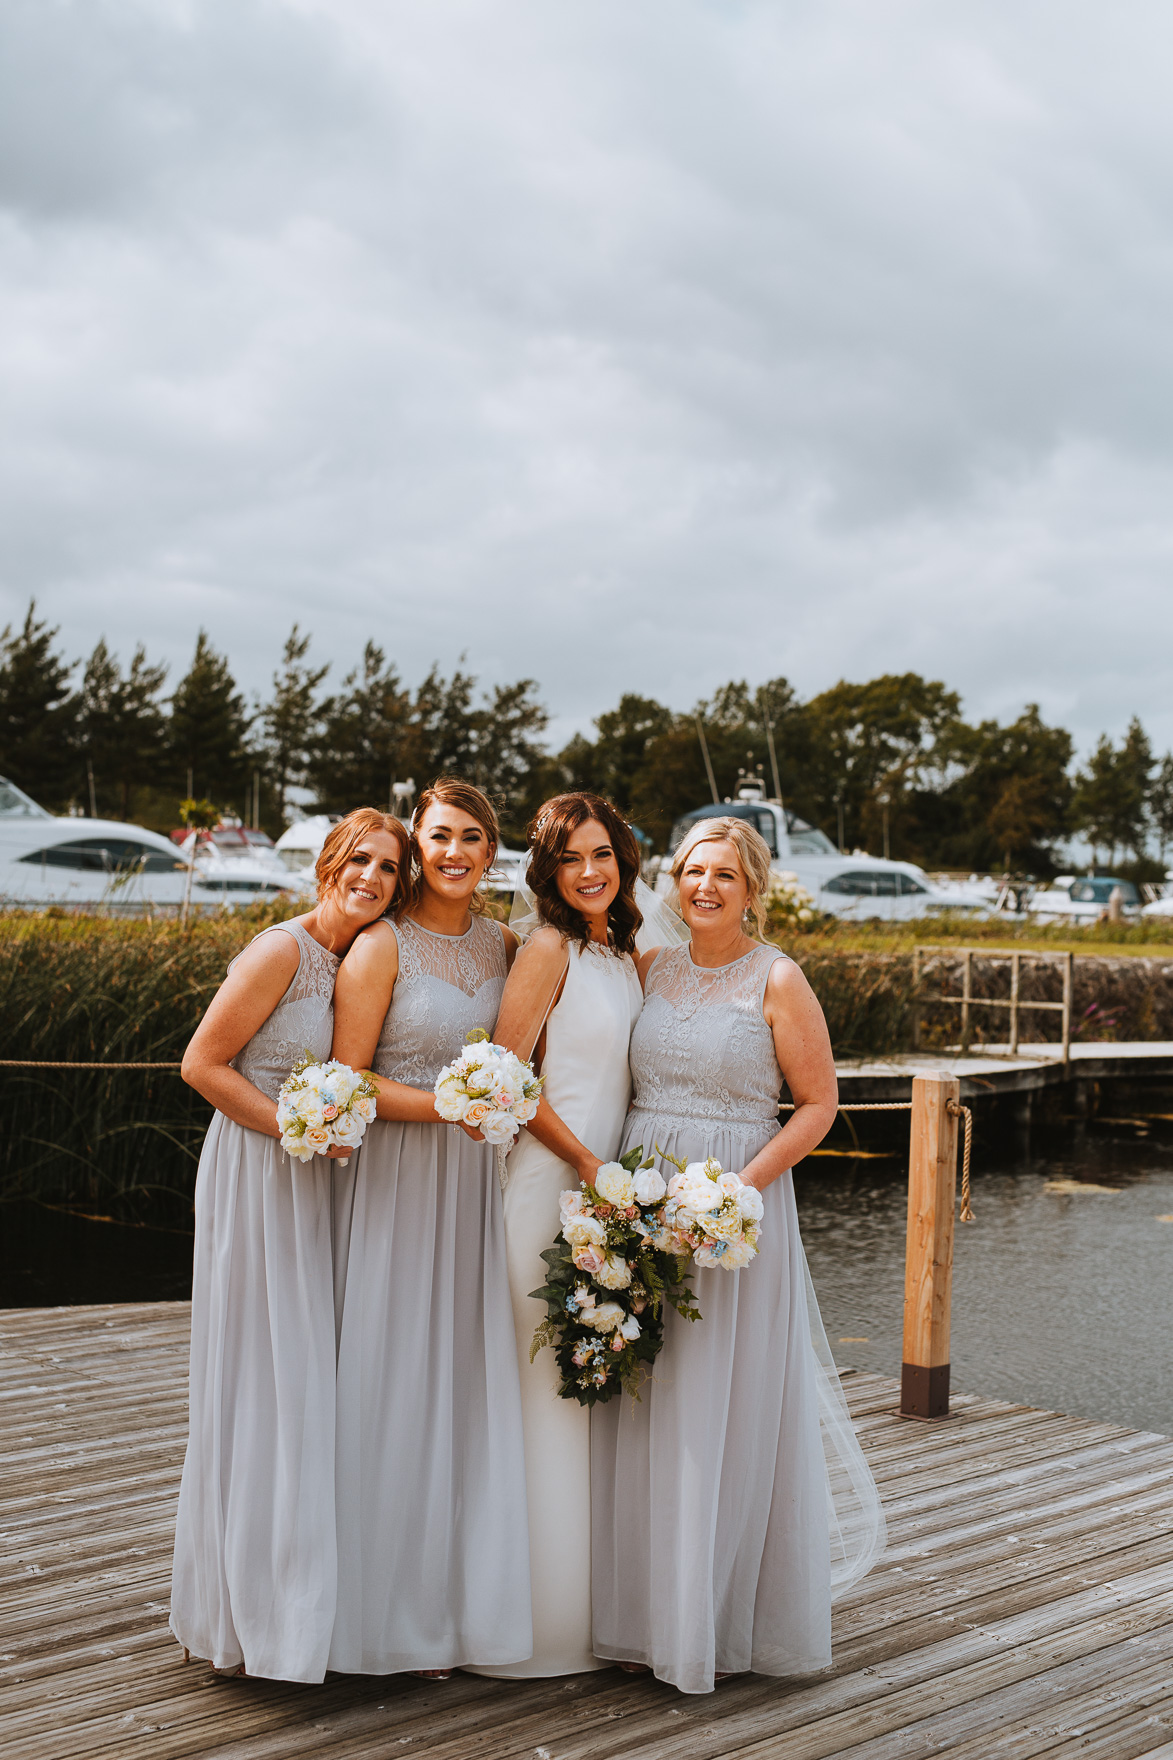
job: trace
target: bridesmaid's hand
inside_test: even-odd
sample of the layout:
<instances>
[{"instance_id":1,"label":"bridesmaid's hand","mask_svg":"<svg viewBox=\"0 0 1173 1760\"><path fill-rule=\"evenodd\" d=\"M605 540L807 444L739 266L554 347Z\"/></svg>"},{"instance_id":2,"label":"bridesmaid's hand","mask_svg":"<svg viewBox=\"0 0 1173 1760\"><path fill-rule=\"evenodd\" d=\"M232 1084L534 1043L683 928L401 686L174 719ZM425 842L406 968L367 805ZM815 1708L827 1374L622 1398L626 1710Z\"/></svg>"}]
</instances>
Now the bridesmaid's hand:
<instances>
[{"instance_id":1,"label":"bridesmaid's hand","mask_svg":"<svg viewBox=\"0 0 1173 1760\"><path fill-rule=\"evenodd\" d=\"M465 1122L461 1122L459 1128L463 1130L468 1137L476 1143L483 1144L486 1140L478 1128L468 1126Z\"/></svg>"}]
</instances>

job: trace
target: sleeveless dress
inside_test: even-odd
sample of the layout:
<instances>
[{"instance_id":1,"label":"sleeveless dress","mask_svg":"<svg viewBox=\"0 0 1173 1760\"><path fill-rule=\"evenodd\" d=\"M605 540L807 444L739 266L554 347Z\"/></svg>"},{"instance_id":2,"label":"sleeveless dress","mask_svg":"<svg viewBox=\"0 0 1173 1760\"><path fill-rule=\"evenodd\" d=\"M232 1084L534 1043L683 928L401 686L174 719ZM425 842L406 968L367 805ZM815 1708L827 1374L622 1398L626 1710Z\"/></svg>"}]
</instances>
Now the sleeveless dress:
<instances>
[{"instance_id":1,"label":"sleeveless dress","mask_svg":"<svg viewBox=\"0 0 1173 1760\"><path fill-rule=\"evenodd\" d=\"M573 1169L523 1129L508 1158L504 1210L513 1316L524 1425L534 1649L528 1659L511 1667L476 1671L513 1678L547 1677L606 1667L594 1656L591 1631L590 1480L590 1415L587 1409L557 1396L558 1374L553 1352L546 1348L530 1364L530 1341L547 1308L528 1293L543 1284L547 1268L539 1255L552 1244L560 1228L559 1194L579 1184ZM545 1097L582 1143L606 1161L616 1154L630 1097L629 1041L643 999L633 959L592 944L581 950L572 945L565 986L546 1023Z\"/></svg>"},{"instance_id":2,"label":"sleeveless dress","mask_svg":"<svg viewBox=\"0 0 1173 1760\"><path fill-rule=\"evenodd\" d=\"M216 1111L205 1139L197 1176L190 1371L190 1430L179 1495L170 1626L180 1642L221 1669L244 1664L249 1675L317 1683L324 1678L335 1612L336 1564L334 1505L335 1353L332 1217L336 1162L317 1157L305 1164L287 1158L277 1139L241 1126ZM327 1059L332 1044L334 979L339 961L295 921L262 932L293 936L299 948L299 968L278 1006L232 1063L258 1089L272 1099L304 1051Z\"/></svg>"},{"instance_id":3,"label":"sleeveless dress","mask_svg":"<svg viewBox=\"0 0 1173 1760\"><path fill-rule=\"evenodd\" d=\"M369 1127L356 1160L352 1194L336 1231L348 1244L338 1365L337 1486L339 1593L330 1669L373 1674L517 1660L532 1649L521 1416L496 1153L451 1124L376 1121ZM432 933L408 919L374 925L361 933L397 936L399 973L374 1060L377 1074L430 1090L441 1067L459 1053L470 1030L494 1026L506 975L504 939L498 923L476 917L462 937Z\"/></svg>"},{"instance_id":4,"label":"sleeveless dress","mask_svg":"<svg viewBox=\"0 0 1173 1760\"><path fill-rule=\"evenodd\" d=\"M664 1345L640 1404L617 1399L592 1413L594 1647L602 1657L643 1662L686 1693L711 1691L715 1670L797 1676L830 1665L831 1599L870 1569L883 1545L884 1527L875 1487L853 1431L818 1312L800 1239L790 1171L766 1188L759 1255L743 1271L693 1270L693 1283L703 1318L690 1324L668 1309ZM622 1151L643 1143L693 1162L711 1156L738 1173L778 1131L777 1108L782 1078L762 1009L769 970L782 953L764 945L719 969L699 968L685 946L663 950L653 962L630 1050L636 1098L625 1128Z\"/></svg>"}]
</instances>

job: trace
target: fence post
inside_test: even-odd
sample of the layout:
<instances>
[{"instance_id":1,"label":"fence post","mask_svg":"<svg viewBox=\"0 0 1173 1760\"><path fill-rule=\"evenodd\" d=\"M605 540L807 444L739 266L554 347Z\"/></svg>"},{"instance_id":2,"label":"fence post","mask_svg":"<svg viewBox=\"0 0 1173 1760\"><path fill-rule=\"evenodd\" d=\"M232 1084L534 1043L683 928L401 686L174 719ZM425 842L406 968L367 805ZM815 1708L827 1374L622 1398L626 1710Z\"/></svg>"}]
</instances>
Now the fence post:
<instances>
[{"instance_id":1,"label":"fence post","mask_svg":"<svg viewBox=\"0 0 1173 1760\"><path fill-rule=\"evenodd\" d=\"M1063 955L1062 1028L1062 1053L1064 1065L1070 1062L1071 1029L1071 1015L1073 995L1073 954L1069 951Z\"/></svg>"},{"instance_id":2,"label":"fence post","mask_svg":"<svg viewBox=\"0 0 1173 1760\"><path fill-rule=\"evenodd\" d=\"M953 1259L958 1129L957 1117L950 1115L948 1103L960 1099L960 1082L954 1077L943 1073L913 1077L900 1415L925 1419L946 1418L949 1414L951 1276Z\"/></svg>"}]
</instances>

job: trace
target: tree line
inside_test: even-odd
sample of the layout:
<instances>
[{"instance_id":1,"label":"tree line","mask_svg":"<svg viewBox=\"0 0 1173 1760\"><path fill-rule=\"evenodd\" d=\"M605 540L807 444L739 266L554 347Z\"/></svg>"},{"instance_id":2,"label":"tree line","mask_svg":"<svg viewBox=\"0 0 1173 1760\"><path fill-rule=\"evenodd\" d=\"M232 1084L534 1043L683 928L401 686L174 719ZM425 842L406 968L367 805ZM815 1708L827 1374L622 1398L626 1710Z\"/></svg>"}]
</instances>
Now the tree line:
<instances>
[{"instance_id":1,"label":"tree line","mask_svg":"<svg viewBox=\"0 0 1173 1760\"><path fill-rule=\"evenodd\" d=\"M289 819L291 789L307 791L312 809L342 813L359 804L389 805L395 784L451 770L476 782L495 798L506 835L515 842L539 800L561 787L592 787L606 794L661 850L677 815L712 798L733 796L742 777L757 776L797 815L824 830L833 842L946 868L1053 873L1059 843L1082 832L1101 858L1142 878L1159 876L1173 833L1173 753L1158 759L1138 718L1117 744L1104 735L1082 767L1074 766L1072 737L1029 704L1013 722L966 722L957 693L914 672L837 685L804 701L781 676L755 688L731 681L686 713L630 693L556 754L544 742L548 716L532 678L484 691L461 665L447 678L436 666L413 688L373 640L335 688L310 656L311 638L293 626L266 696L246 702L228 663L201 630L189 669L167 694L166 667L152 663L140 645L125 667L102 639L86 661L66 659L33 602L22 625L0 634L0 772L54 812L81 811L171 830L182 798L199 797L277 836Z\"/></svg>"}]
</instances>

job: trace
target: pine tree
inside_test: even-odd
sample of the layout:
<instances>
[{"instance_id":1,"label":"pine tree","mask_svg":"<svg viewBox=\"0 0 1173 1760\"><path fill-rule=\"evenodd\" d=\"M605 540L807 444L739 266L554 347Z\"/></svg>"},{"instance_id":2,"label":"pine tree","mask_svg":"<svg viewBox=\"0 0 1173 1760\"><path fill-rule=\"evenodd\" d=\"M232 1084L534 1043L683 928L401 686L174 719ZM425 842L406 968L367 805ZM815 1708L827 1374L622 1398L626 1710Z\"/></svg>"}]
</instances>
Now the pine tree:
<instances>
[{"instance_id":1,"label":"pine tree","mask_svg":"<svg viewBox=\"0 0 1173 1760\"><path fill-rule=\"evenodd\" d=\"M90 808L90 775L98 816L126 819L140 816L144 794L160 780L160 755L164 748L166 725L158 698L166 676L166 666L148 664L143 646L137 647L126 677L102 638L87 662L78 701L77 738L80 767L85 773L83 801Z\"/></svg>"},{"instance_id":2,"label":"pine tree","mask_svg":"<svg viewBox=\"0 0 1173 1760\"><path fill-rule=\"evenodd\" d=\"M307 784L314 790L319 811L345 813L363 805L388 808L394 783L412 778L408 749L412 700L380 647L368 640L360 665L345 676L341 693L321 705L321 730L306 767Z\"/></svg>"},{"instance_id":3,"label":"pine tree","mask_svg":"<svg viewBox=\"0 0 1173 1760\"><path fill-rule=\"evenodd\" d=\"M313 752L320 719L315 694L329 670L329 663L317 669L304 664L312 637L299 635L299 627L295 622L283 649L281 669L274 675L272 696L260 712L268 774L276 795L276 815L284 822L288 787L305 783Z\"/></svg>"},{"instance_id":4,"label":"pine tree","mask_svg":"<svg viewBox=\"0 0 1173 1760\"><path fill-rule=\"evenodd\" d=\"M1173 752L1167 752L1158 764L1155 775L1150 783L1148 805L1153 827L1157 835L1161 863L1164 862L1168 846L1173 840Z\"/></svg>"},{"instance_id":5,"label":"pine tree","mask_svg":"<svg viewBox=\"0 0 1173 1760\"><path fill-rule=\"evenodd\" d=\"M1106 849L1113 864L1118 850L1132 849L1138 856L1143 850L1147 825L1147 806L1153 762L1151 746L1142 724L1134 717L1118 750L1106 735L1101 736L1084 769L1078 774L1074 804L1076 823L1088 836L1094 851Z\"/></svg>"},{"instance_id":6,"label":"pine tree","mask_svg":"<svg viewBox=\"0 0 1173 1760\"><path fill-rule=\"evenodd\" d=\"M63 811L77 795L77 772L75 743L76 699L69 695L69 678L75 663L66 663L52 648L59 631L36 618L36 601L31 599L23 626L15 635L8 625L0 636L0 771L38 802L53 811Z\"/></svg>"},{"instance_id":7,"label":"pine tree","mask_svg":"<svg viewBox=\"0 0 1173 1760\"><path fill-rule=\"evenodd\" d=\"M242 697L237 690L226 659L213 650L205 630L200 630L191 667L172 695L168 745L168 773L176 802L188 796L207 797L222 809L244 815L251 776L251 764L246 745L250 722Z\"/></svg>"}]
</instances>

